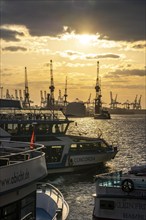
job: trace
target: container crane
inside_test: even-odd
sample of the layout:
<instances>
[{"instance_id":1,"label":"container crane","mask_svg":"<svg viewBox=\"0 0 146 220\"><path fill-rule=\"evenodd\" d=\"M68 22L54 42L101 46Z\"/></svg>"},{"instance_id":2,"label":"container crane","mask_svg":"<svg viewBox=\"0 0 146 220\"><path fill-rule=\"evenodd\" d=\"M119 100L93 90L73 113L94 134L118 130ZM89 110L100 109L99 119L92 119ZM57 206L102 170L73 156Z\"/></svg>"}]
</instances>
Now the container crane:
<instances>
[{"instance_id":1,"label":"container crane","mask_svg":"<svg viewBox=\"0 0 146 220\"><path fill-rule=\"evenodd\" d=\"M141 109L141 100L142 96L141 94L137 103L137 109Z\"/></svg>"},{"instance_id":2,"label":"container crane","mask_svg":"<svg viewBox=\"0 0 146 220\"><path fill-rule=\"evenodd\" d=\"M110 93L110 97L111 101L110 106L111 109L116 109L118 104L122 104L121 103L117 101L117 96L119 95L116 94L114 99L111 91Z\"/></svg>"},{"instance_id":3,"label":"container crane","mask_svg":"<svg viewBox=\"0 0 146 220\"><path fill-rule=\"evenodd\" d=\"M23 91L19 90L19 98L22 103L23 101L22 92Z\"/></svg>"},{"instance_id":4,"label":"container crane","mask_svg":"<svg viewBox=\"0 0 146 220\"><path fill-rule=\"evenodd\" d=\"M18 94L18 90L16 88L15 91L15 99L18 100L19 100Z\"/></svg>"},{"instance_id":5,"label":"container crane","mask_svg":"<svg viewBox=\"0 0 146 220\"><path fill-rule=\"evenodd\" d=\"M6 99L11 99L11 96L8 89L6 91Z\"/></svg>"}]
</instances>

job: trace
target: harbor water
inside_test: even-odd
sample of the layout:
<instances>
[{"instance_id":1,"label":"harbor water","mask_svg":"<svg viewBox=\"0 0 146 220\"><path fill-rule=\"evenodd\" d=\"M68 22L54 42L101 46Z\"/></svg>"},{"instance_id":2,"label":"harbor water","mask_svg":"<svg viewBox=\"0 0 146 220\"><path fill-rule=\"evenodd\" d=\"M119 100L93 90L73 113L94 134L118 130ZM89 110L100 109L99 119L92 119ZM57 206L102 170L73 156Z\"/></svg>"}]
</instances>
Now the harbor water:
<instances>
[{"instance_id":1,"label":"harbor water","mask_svg":"<svg viewBox=\"0 0 146 220\"><path fill-rule=\"evenodd\" d=\"M92 220L92 213L94 206L94 200L92 196L95 192L95 187L94 176L97 174L118 170L122 170L126 171L132 166L140 164L144 164L146 161L146 115L112 115L112 120L96 120L92 118L74 118L74 123L70 127L68 133L75 134L79 134L92 137L95 137L102 132L102 137L108 142L117 146L119 151L114 159L109 162L104 166L97 166L97 168L93 170L86 170L81 173L77 174L68 174L52 176L48 176L48 181L53 183L55 185L60 189L69 205L70 209L69 220Z\"/></svg>"}]
</instances>

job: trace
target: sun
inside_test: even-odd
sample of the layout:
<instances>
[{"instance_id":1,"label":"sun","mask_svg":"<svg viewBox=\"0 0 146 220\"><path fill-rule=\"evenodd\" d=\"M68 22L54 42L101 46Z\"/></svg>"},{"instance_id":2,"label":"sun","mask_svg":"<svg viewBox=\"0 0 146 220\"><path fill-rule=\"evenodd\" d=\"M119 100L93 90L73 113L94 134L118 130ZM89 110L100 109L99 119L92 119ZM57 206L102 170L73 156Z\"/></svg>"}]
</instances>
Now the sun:
<instances>
[{"instance_id":1,"label":"sun","mask_svg":"<svg viewBox=\"0 0 146 220\"><path fill-rule=\"evenodd\" d=\"M79 34L81 35L77 35L77 38L81 44L85 45L89 45L90 43L90 45L96 43L98 39L98 36L97 35L87 34Z\"/></svg>"},{"instance_id":2,"label":"sun","mask_svg":"<svg viewBox=\"0 0 146 220\"><path fill-rule=\"evenodd\" d=\"M92 40L92 36L87 34L81 34L83 35L79 35L78 38L80 43L85 45L90 43Z\"/></svg>"},{"instance_id":3,"label":"sun","mask_svg":"<svg viewBox=\"0 0 146 220\"><path fill-rule=\"evenodd\" d=\"M81 42L79 43L86 44L90 42L90 35L87 35L83 34L85 35L80 35L79 41Z\"/></svg>"}]
</instances>

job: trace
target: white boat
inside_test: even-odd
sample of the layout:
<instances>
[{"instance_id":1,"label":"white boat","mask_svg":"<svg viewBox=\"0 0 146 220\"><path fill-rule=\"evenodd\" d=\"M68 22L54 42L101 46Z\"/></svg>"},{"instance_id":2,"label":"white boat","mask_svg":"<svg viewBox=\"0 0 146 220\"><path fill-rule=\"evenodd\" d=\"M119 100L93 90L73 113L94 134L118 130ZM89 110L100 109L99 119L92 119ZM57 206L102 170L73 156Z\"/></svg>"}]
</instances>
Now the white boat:
<instances>
[{"instance_id":1,"label":"white boat","mask_svg":"<svg viewBox=\"0 0 146 220\"><path fill-rule=\"evenodd\" d=\"M42 183L38 188L36 183L47 175L47 171L45 159L45 153L41 150L45 147L42 145L34 144L34 149L30 150L30 143L13 142L0 139L0 219L3 220L39 220L53 220L57 219L64 220L67 218L69 212L69 208L60 191L51 185ZM25 144L26 148L23 148Z\"/></svg>"},{"instance_id":2,"label":"white boat","mask_svg":"<svg viewBox=\"0 0 146 220\"><path fill-rule=\"evenodd\" d=\"M104 139L99 136L97 138L93 138L85 136L77 135L78 136L66 134L69 126L72 121L65 117L60 118L57 114L60 114L57 112L56 114L51 112L47 110L36 110L29 112L24 110L23 113L18 112L6 114L1 114L0 123L0 127L10 134L11 134L11 140L16 141L25 141L29 142L31 139L35 139L35 142L45 145L44 151L46 154L46 160L48 171L48 173L52 173L73 172L79 171L83 169L89 169L92 167L97 167L97 165L101 163L105 163L110 160L114 158L118 151L117 146L113 146L107 143Z\"/></svg>"},{"instance_id":3,"label":"white boat","mask_svg":"<svg viewBox=\"0 0 146 220\"><path fill-rule=\"evenodd\" d=\"M126 173L120 171L112 173L104 174L96 176L96 194L92 196L94 196L94 201L93 220L146 220L146 165L142 165L140 166L136 166L132 167L130 171Z\"/></svg>"}]
</instances>

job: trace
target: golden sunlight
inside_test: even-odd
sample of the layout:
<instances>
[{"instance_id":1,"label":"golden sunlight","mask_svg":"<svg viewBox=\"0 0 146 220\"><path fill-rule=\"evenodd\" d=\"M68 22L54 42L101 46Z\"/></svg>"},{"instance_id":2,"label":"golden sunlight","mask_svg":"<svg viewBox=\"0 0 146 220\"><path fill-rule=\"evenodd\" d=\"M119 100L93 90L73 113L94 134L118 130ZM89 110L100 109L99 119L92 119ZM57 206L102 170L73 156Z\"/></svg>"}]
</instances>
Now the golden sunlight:
<instances>
[{"instance_id":1,"label":"golden sunlight","mask_svg":"<svg viewBox=\"0 0 146 220\"><path fill-rule=\"evenodd\" d=\"M97 38L95 35L81 34L83 35L78 35L78 37L77 37L80 43L85 45L90 43L98 39Z\"/></svg>"}]
</instances>

